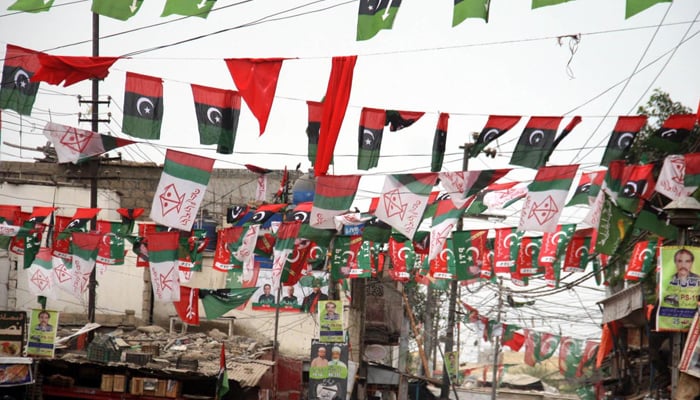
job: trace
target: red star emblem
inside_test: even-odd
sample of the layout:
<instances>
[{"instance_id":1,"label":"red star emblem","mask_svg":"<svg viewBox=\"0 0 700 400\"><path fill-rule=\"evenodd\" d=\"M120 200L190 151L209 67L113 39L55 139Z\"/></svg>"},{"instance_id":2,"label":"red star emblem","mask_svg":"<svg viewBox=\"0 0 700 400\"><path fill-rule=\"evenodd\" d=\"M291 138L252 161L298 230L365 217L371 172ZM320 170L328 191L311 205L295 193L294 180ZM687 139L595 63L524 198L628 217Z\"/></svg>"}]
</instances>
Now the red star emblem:
<instances>
[{"instance_id":1,"label":"red star emblem","mask_svg":"<svg viewBox=\"0 0 700 400\"><path fill-rule=\"evenodd\" d=\"M173 281L172 277L173 269L175 268L170 268L166 274L160 274L159 277L159 286L161 291L167 289L172 290L172 285Z\"/></svg>"},{"instance_id":2,"label":"red star emblem","mask_svg":"<svg viewBox=\"0 0 700 400\"><path fill-rule=\"evenodd\" d=\"M79 130L73 127L69 127L60 139L60 143L69 148L79 153L83 152L89 142L93 136L93 132L83 130Z\"/></svg>"},{"instance_id":3,"label":"red star emblem","mask_svg":"<svg viewBox=\"0 0 700 400\"><path fill-rule=\"evenodd\" d=\"M50 286L50 281L48 276L38 269L31 277L30 280L34 285L36 285L42 292Z\"/></svg>"},{"instance_id":4,"label":"red star emblem","mask_svg":"<svg viewBox=\"0 0 700 400\"><path fill-rule=\"evenodd\" d=\"M555 201L551 196L547 196L541 203L534 203L528 215L528 219L534 217L539 224L544 224L556 216L559 211Z\"/></svg>"},{"instance_id":5,"label":"red star emblem","mask_svg":"<svg viewBox=\"0 0 700 400\"><path fill-rule=\"evenodd\" d=\"M408 204L402 202L400 194L398 188L384 194L383 195L384 204L387 217L392 217L398 215L401 220L403 220L408 206Z\"/></svg>"},{"instance_id":6,"label":"red star emblem","mask_svg":"<svg viewBox=\"0 0 700 400\"><path fill-rule=\"evenodd\" d=\"M162 193L159 196L161 207L162 217L175 210L178 214L183 203L185 195L184 194L180 195L177 190L174 184L169 184L164 188Z\"/></svg>"}]
</instances>

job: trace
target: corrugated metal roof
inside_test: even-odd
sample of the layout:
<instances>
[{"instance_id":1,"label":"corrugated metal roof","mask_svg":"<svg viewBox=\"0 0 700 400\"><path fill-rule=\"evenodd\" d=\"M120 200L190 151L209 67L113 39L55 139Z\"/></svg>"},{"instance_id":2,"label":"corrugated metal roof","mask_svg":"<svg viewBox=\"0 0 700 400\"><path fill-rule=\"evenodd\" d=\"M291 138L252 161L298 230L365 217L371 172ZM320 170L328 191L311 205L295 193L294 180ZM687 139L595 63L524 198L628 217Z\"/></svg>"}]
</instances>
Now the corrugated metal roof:
<instances>
[{"instance_id":1,"label":"corrugated metal roof","mask_svg":"<svg viewBox=\"0 0 700 400\"><path fill-rule=\"evenodd\" d=\"M249 361L233 361L227 363L227 370L228 378L237 381L243 387L256 387L263 376L274 364L274 362L265 360L251 360Z\"/></svg>"}]
</instances>

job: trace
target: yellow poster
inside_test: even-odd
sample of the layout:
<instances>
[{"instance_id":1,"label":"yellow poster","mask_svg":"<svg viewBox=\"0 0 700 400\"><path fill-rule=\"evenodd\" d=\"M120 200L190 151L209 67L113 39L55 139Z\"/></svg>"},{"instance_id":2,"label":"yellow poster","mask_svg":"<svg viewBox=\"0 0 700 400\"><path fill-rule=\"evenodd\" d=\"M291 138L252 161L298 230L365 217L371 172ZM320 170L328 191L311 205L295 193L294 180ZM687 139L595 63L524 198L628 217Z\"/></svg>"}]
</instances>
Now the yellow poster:
<instances>
[{"instance_id":1,"label":"yellow poster","mask_svg":"<svg viewBox=\"0 0 700 400\"><path fill-rule=\"evenodd\" d=\"M661 248L660 262L661 270L659 282L659 305L657 315L657 330L666 331L688 331L698 306L698 301L700 297L700 247L680 246L666 246Z\"/></svg>"},{"instance_id":2,"label":"yellow poster","mask_svg":"<svg viewBox=\"0 0 700 400\"><path fill-rule=\"evenodd\" d=\"M59 312L50 310L33 309L31 314L30 325L28 336L27 356L50 357L54 357L54 345L57 329Z\"/></svg>"}]
</instances>

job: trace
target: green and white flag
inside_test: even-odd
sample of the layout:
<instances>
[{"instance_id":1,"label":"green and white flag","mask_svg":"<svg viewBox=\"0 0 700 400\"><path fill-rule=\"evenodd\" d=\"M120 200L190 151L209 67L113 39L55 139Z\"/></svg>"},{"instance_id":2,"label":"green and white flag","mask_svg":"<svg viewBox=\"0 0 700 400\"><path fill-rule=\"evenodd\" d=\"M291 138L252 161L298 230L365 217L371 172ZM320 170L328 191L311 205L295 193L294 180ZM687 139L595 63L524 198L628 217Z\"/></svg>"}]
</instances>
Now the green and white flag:
<instances>
[{"instance_id":1,"label":"green and white flag","mask_svg":"<svg viewBox=\"0 0 700 400\"><path fill-rule=\"evenodd\" d=\"M96 262L99 244L102 239L103 234L94 232L73 232L71 235L70 252L72 256L71 263L71 280L72 284L71 291L72 295L78 298L82 298L82 294L87 290L90 276L95 266Z\"/></svg>"},{"instance_id":2,"label":"green and white flag","mask_svg":"<svg viewBox=\"0 0 700 400\"><path fill-rule=\"evenodd\" d=\"M411 174L387 175L375 214L380 219L408 238L412 240L421 222L423 214L427 205L429 196L437 180L437 173L419 173Z\"/></svg>"},{"instance_id":3,"label":"green and white flag","mask_svg":"<svg viewBox=\"0 0 700 400\"><path fill-rule=\"evenodd\" d=\"M190 231L195 220L201 203L205 194L215 160L208 158L168 149L166 153L164 168L154 197L150 214L151 219L158 224L186 231Z\"/></svg>"},{"instance_id":4,"label":"green and white flag","mask_svg":"<svg viewBox=\"0 0 700 400\"><path fill-rule=\"evenodd\" d=\"M392 29L393 24L401 4L401 0L360 0L357 27L357 34L356 41L372 39L380 30L387 29Z\"/></svg>"},{"instance_id":5,"label":"green and white flag","mask_svg":"<svg viewBox=\"0 0 700 400\"><path fill-rule=\"evenodd\" d=\"M486 22L488 22L490 0L455 0L454 2L452 26L456 26L468 18L478 18L482 19Z\"/></svg>"},{"instance_id":6,"label":"green and white flag","mask_svg":"<svg viewBox=\"0 0 700 400\"><path fill-rule=\"evenodd\" d=\"M163 17L174 14L188 16L194 16L204 18L206 19L209 13L217 0L203 0L199 1L191 0L167 0L163 11L161 15Z\"/></svg>"},{"instance_id":7,"label":"green and white flag","mask_svg":"<svg viewBox=\"0 0 700 400\"><path fill-rule=\"evenodd\" d=\"M161 302L171 302L180 300L180 290L179 277L177 265L177 257L179 242L179 231L170 231L168 232L154 232L148 233L146 237L148 252L151 281L155 300Z\"/></svg>"},{"instance_id":8,"label":"green and white flag","mask_svg":"<svg viewBox=\"0 0 700 400\"><path fill-rule=\"evenodd\" d=\"M348 211L355 197L361 176L359 175L336 176L330 175L317 176L316 190L311 211L309 223L311 227L322 229L336 229L334 217L342 214Z\"/></svg>"},{"instance_id":9,"label":"green and white flag","mask_svg":"<svg viewBox=\"0 0 700 400\"><path fill-rule=\"evenodd\" d=\"M92 12L103 16L125 21L135 15L139 10L144 0L93 0L92 7Z\"/></svg>"},{"instance_id":10,"label":"green and white flag","mask_svg":"<svg viewBox=\"0 0 700 400\"><path fill-rule=\"evenodd\" d=\"M244 288L212 289L199 289L200 300L205 311L206 319L210 320L217 319L229 311L234 309L247 302L250 298L258 289L258 287L248 287Z\"/></svg>"},{"instance_id":11,"label":"green and white flag","mask_svg":"<svg viewBox=\"0 0 700 400\"><path fill-rule=\"evenodd\" d=\"M49 11L55 0L47 0L49 1L41 0L18 0L8 8L8 10L21 11L32 13L35 13Z\"/></svg>"},{"instance_id":12,"label":"green and white flag","mask_svg":"<svg viewBox=\"0 0 700 400\"><path fill-rule=\"evenodd\" d=\"M37 296L43 296L52 299L56 299L58 294L55 289L56 285L52 271L53 267L52 262L51 248L47 247L42 247L37 254L32 264L26 271L28 283L28 289L31 294Z\"/></svg>"},{"instance_id":13,"label":"green and white flag","mask_svg":"<svg viewBox=\"0 0 700 400\"><path fill-rule=\"evenodd\" d=\"M567 195L579 165L567 165L565 166L540 167L535 179L528 187L528 193L525 199L518 228L519 231L525 231L552 232L556 231L559 218L564 208Z\"/></svg>"}]
</instances>

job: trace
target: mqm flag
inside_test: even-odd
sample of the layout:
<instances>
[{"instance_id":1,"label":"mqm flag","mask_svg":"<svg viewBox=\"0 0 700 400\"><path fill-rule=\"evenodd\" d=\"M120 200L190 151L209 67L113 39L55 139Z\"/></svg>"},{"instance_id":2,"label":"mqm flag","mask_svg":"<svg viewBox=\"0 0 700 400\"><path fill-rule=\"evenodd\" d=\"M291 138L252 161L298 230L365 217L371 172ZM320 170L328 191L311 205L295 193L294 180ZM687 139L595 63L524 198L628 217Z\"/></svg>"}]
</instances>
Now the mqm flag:
<instances>
[{"instance_id":1,"label":"mqm flag","mask_svg":"<svg viewBox=\"0 0 700 400\"><path fill-rule=\"evenodd\" d=\"M452 27L456 26L468 18L480 18L488 23L489 7L490 0L455 0L454 3L452 25Z\"/></svg>"},{"instance_id":2,"label":"mqm flag","mask_svg":"<svg viewBox=\"0 0 700 400\"><path fill-rule=\"evenodd\" d=\"M7 110L13 110L22 115L30 115L39 87L39 82L31 82L30 79L40 67L38 55L42 53L36 51L9 44L7 44L2 73L2 79L0 83L0 109Z\"/></svg>"},{"instance_id":3,"label":"mqm flag","mask_svg":"<svg viewBox=\"0 0 700 400\"><path fill-rule=\"evenodd\" d=\"M528 193L523 205L518 230L525 231L551 232L556 231L559 218L564 208L566 198L576 172L578 165L569 165L565 166L556 166L540 167L534 180L528 187Z\"/></svg>"},{"instance_id":4,"label":"mqm flag","mask_svg":"<svg viewBox=\"0 0 700 400\"><path fill-rule=\"evenodd\" d=\"M429 262L436 258L445 247L446 242L448 238L457 225L457 221L461 219L465 209L455 207L452 201L448 200L439 200L431 223L430 240L430 245L428 258Z\"/></svg>"},{"instance_id":5,"label":"mqm flag","mask_svg":"<svg viewBox=\"0 0 700 400\"><path fill-rule=\"evenodd\" d=\"M488 253L487 243L488 237L488 230L472 230L470 231L455 231L452 235L452 250L455 261L456 277L458 281L473 281L480 277L481 266L484 255Z\"/></svg>"},{"instance_id":6,"label":"mqm flag","mask_svg":"<svg viewBox=\"0 0 700 400\"><path fill-rule=\"evenodd\" d=\"M155 223L185 231L190 231L203 198L208 184L215 160L191 154L167 149L163 171L153 199L150 217Z\"/></svg>"},{"instance_id":7,"label":"mqm flag","mask_svg":"<svg viewBox=\"0 0 700 400\"><path fill-rule=\"evenodd\" d=\"M446 146L446 140L448 127L449 113L440 113L438 120L433 143L431 165L431 172L439 172L442 168Z\"/></svg>"},{"instance_id":8,"label":"mqm flag","mask_svg":"<svg viewBox=\"0 0 700 400\"><path fill-rule=\"evenodd\" d=\"M391 132L397 131L410 126L421 118L426 112L401 111L395 110L386 110L385 115L385 125L389 125Z\"/></svg>"},{"instance_id":9,"label":"mqm flag","mask_svg":"<svg viewBox=\"0 0 700 400\"><path fill-rule=\"evenodd\" d=\"M225 345L226 344L222 343L220 359L220 365L219 372L217 376L216 391L216 400L220 400L229 390L229 381L227 371L226 361L225 356Z\"/></svg>"},{"instance_id":10,"label":"mqm flag","mask_svg":"<svg viewBox=\"0 0 700 400\"><path fill-rule=\"evenodd\" d=\"M494 273L499 274L507 274L514 271L515 264L520 246L520 238L517 233L517 228L513 227L495 228L494 249Z\"/></svg>"},{"instance_id":11,"label":"mqm flag","mask_svg":"<svg viewBox=\"0 0 700 400\"><path fill-rule=\"evenodd\" d=\"M77 164L91 158L120 147L135 143L136 142L130 140L102 134L69 126L48 122L45 126L43 133L53 144L58 158L58 163L72 163Z\"/></svg>"},{"instance_id":12,"label":"mqm flag","mask_svg":"<svg viewBox=\"0 0 700 400\"><path fill-rule=\"evenodd\" d=\"M240 116L241 98L238 92L192 84L191 86L193 94L195 110L198 123L199 137L199 143L206 145L217 144L217 153L224 154L232 154Z\"/></svg>"},{"instance_id":13,"label":"mqm flag","mask_svg":"<svg viewBox=\"0 0 700 400\"><path fill-rule=\"evenodd\" d=\"M618 206L624 210L632 213L636 213L641 205L642 200L649 200L653 193L655 184L653 176L653 172L654 164L648 164L644 165L627 165L624 170L621 181L621 187L616 200Z\"/></svg>"},{"instance_id":14,"label":"mqm flag","mask_svg":"<svg viewBox=\"0 0 700 400\"><path fill-rule=\"evenodd\" d=\"M636 242L629 260L627 266L624 277L625 281L638 281L643 279L652 271L655 264L658 244L658 239L656 240L644 240Z\"/></svg>"},{"instance_id":15,"label":"mqm flag","mask_svg":"<svg viewBox=\"0 0 700 400\"><path fill-rule=\"evenodd\" d=\"M246 287L244 288L210 289L199 289L200 300L205 311L206 317L209 320L217 319L231 310L247 302L250 298L259 288L257 287Z\"/></svg>"},{"instance_id":16,"label":"mqm flag","mask_svg":"<svg viewBox=\"0 0 700 400\"><path fill-rule=\"evenodd\" d=\"M93 0L91 11L97 14L123 21L127 20L136 14L140 8L144 0Z\"/></svg>"},{"instance_id":17,"label":"mqm flag","mask_svg":"<svg viewBox=\"0 0 700 400\"><path fill-rule=\"evenodd\" d=\"M559 370L562 375L567 378L571 378L575 377L584 354L584 341L566 336L568 337L562 337L559 352L559 361L558 359Z\"/></svg>"},{"instance_id":18,"label":"mqm flag","mask_svg":"<svg viewBox=\"0 0 700 400\"><path fill-rule=\"evenodd\" d=\"M283 58L256 59L246 58L239 59L225 59L226 64L237 88L249 108L259 122L260 136L264 133L275 93L279 74L284 60Z\"/></svg>"},{"instance_id":19,"label":"mqm flag","mask_svg":"<svg viewBox=\"0 0 700 400\"><path fill-rule=\"evenodd\" d=\"M377 209L375 212L375 216L390 225L397 231L412 240L419 226L428 201L429 196L438 178L437 173L417 173L415 174L405 174L387 175Z\"/></svg>"},{"instance_id":20,"label":"mqm flag","mask_svg":"<svg viewBox=\"0 0 700 400\"><path fill-rule=\"evenodd\" d=\"M169 232L153 232L148 234L147 238L148 242L149 264L151 281L155 300L161 302L170 302L180 300L180 290L179 277L177 265L177 256L179 241L179 231L171 231Z\"/></svg>"},{"instance_id":21,"label":"mqm flag","mask_svg":"<svg viewBox=\"0 0 700 400\"><path fill-rule=\"evenodd\" d=\"M503 323L502 326L503 334L501 338L501 342L502 346L507 346L512 350L510 351L518 352L522 347L525 342L525 336L517 331L521 329L521 327L516 325L508 324Z\"/></svg>"},{"instance_id":22,"label":"mqm flag","mask_svg":"<svg viewBox=\"0 0 700 400\"><path fill-rule=\"evenodd\" d=\"M134 137L145 139L157 140L160 139L160 133L163 115L164 106L163 101L163 86L162 79L160 78L127 72L126 76L123 115L122 132Z\"/></svg>"},{"instance_id":23,"label":"mqm flag","mask_svg":"<svg viewBox=\"0 0 700 400\"><path fill-rule=\"evenodd\" d=\"M336 176L332 175L324 175L317 178L315 193L309 221L310 226L321 229L335 229L334 217L342 214L348 211L355 197L361 176L357 175Z\"/></svg>"},{"instance_id":24,"label":"mqm flag","mask_svg":"<svg viewBox=\"0 0 700 400\"><path fill-rule=\"evenodd\" d=\"M381 109L367 108L362 109L358 134L358 154L357 169L368 170L371 168L377 167L380 154L386 111Z\"/></svg>"},{"instance_id":25,"label":"mqm flag","mask_svg":"<svg viewBox=\"0 0 700 400\"><path fill-rule=\"evenodd\" d=\"M42 53L39 56L40 67L30 79L34 82L42 81L55 85L60 85L62 82L64 87L89 79L93 79L104 80L109 73L109 69L120 57L94 57L72 56L54 56Z\"/></svg>"},{"instance_id":26,"label":"mqm flag","mask_svg":"<svg viewBox=\"0 0 700 400\"><path fill-rule=\"evenodd\" d=\"M58 294L55 290L56 285L52 271L53 266L52 263L51 248L45 247L39 248L39 250L33 262L26 272L28 280L28 289L31 294L37 296L43 296L52 299L56 299Z\"/></svg>"},{"instance_id":27,"label":"mqm flag","mask_svg":"<svg viewBox=\"0 0 700 400\"><path fill-rule=\"evenodd\" d=\"M598 227L598 233L595 248L598 253L609 255L613 255L628 233L633 225L634 219L606 198L601 211L600 225Z\"/></svg>"},{"instance_id":28,"label":"mqm flag","mask_svg":"<svg viewBox=\"0 0 700 400\"><path fill-rule=\"evenodd\" d=\"M393 280L401 282L408 282L410 278L410 273L415 263L415 253L413 247L412 241L399 234L394 234L389 238L388 247L389 257L391 261L391 270L389 270L389 275Z\"/></svg>"},{"instance_id":29,"label":"mqm flag","mask_svg":"<svg viewBox=\"0 0 700 400\"><path fill-rule=\"evenodd\" d=\"M495 170L468 171L446 172L440 172L438 176L442 185L446 190L450 197L456 207L462 207L469 197L477 194L508 173L512 169L499 169Z\"/></svg>"},{"instance_id":30,"label":"mqm flag","mask_svg":"<svg viewBox=\"0 0 700 400\"><path fill-rule=\"evenodd\" d=\"M647 116L643 115L637 116L621 116L619 117L608 142L600 165L607 166L613 160L625 159L630 148L641 128L646 124Z\"/></svg>"},{"instance_id":31,"label":"mqm flag","mask_svg":"<svg viewBox=\"0 0 700 400\"><path fill-rule=\"evenodd\" d=\"M484 147L506 133L516 124L520 121L521 117L519 116L507 116L493 115L489 117L485 126L480 133L476 141L469 151L469 156L474 157L478 155Z\"/></svg>"},{"instance_id":32,"label":"mqm flag","mask_svg":"<svg viewBox=\"0 0 700 400\"><path fill-rule=\"evenodd\" d=\"M478 209L482 209L485 210L489 208L494 209L502 209L506 208L517 201L523 198L527 195L527 184L516 181L494 184L489 185L485 190L478 194L468 210L470 214L475 205L478 205Z\"/></svg>"},{"instance_id":33,"label":"mqm flag","mask_svg":"<svg viewBox=\"0 0 700 400\"><path fill-rule=\"evenodd\" d=\"M319 140L320 127L323 110L323 102L307 101L308 115L308 122L306 132L308 139L308 158L312 165L315 165L318 144Z\"/></svg>"},{"instance_id":34,"label":"mqm flag","mask_svg":"<svg viewBox=\"0 0 700 400\"><path fill-rule=\"evenodd\" d=\"M102 238L102 234L91 232L73 232L71 236L70 252L72 256L71 264L72 286L71 292L76 297L81 298L88 286L91 274L95 266L99 244Z\"/></svg>"},{"instance_id":35,"label":"mqm flag","mask_svg":"<svg viewBox=\"0 0 700 400\"><path fill-rule=\"evenodd\" d=\"M625 19L627 19L649 8L658 3L667 2L672 2L672 0L626 0L626 4Z\"/></svg>"},{"instance_id":36,"label":"mqm flag","mask_svg":"<svg viewBox=\"0 0 700 400\"><path fill-rule=\"evenodd\" d=\"M98 250L96 261L97 263L107 265L123 265L125 253L124 238L122 235L122 222L117 222L98 220L96 230L102 234Z\"/></svg>"},{"instance_id":37,"label":"mqm flag","mask_svg":"<svg viewBox=\"0 0 700 400\"><path fill-rule=\"evenodd\" d=\"M401 4L401 0L360 0L358 16L356 41L372 39L381 29L392 29L395 17Z\"/></svg>"},{"instance_id":38,"label":"mqm flag","mask_svg":"<svg viewBox=\"0 0 700 400\"><path fill-rule=\"evenodd\" d=\"M217 0L188 1L182 0L167 0L163 11L161 17L168 16L174 14L179 15L200 17L206 19L209 13Z\"/></svg>"},{"instance_id":39,"label":"mqm flag","mask_svg":"<svg viewBox=\"0 0 700 400\"><path fill-rule=\"evenodd\" d=\"M199 326L200 322L199 313L199 289L184 286L180 286L180 300L173 302L174 307L182 322L189 325Z\"/></svg>"},{"instance_id":40,"label":"mqm flag","mask_svg":"<svg viewBox=\"0 0 700 400\"><path fill-rule=\"evenodd\" d=\"M586 205L590 205L591 201L598 193L602 185L605 175L605 170L582 173L573 195L572 197L566 205L567 206L577 205L581 204Z\"/></svg>"},{"instance_id":41,"label":"mqm flag","mask_svg":"<svg viewBox=\"0 0 700 400\"><path fill-rule=\"evenodd\" d=\"M531 117L523 131L517 144L509 163L513 165L518 165L530 168L536 169L545 164L547 158L554 147L557 129L563 117Z\"/></svg>"},{"instance_id":42,"label":"mqm flag","mask_svg":"<svg viewBox=\"0 0 700 400\"><path fill-rule=\"evenodd\" d=\"M532 0L531 10L532 9L534 9L542 7L555 5L563 3L570 1L574 1L572 0Z\"/></svg>"},{"instance_id":43,"label":"mqm flag","mask_svg":"<svg viewBox=\"0 0 700 400\"><path fill-rule=\"evenodd\" d=\"M655 188L656 192L660 193L672 200L675 200L681 197L690 196L697 189L698 185L685 186L686 166L686 158L690 155L690 161L700 163L700 153L694 153L683 155L669 155L665 157L662 167L659 173L657 183ZM690 169L696 168L700 169L694 165ZM698 154L698 156L694 156L691 154Z\"/></svg>"},{"instance_id":44,"label":"mqm flag","mask_svg":"<svg viewBox=\"0 0 700 400\"><path fill-rule=\"evenodd\" d=\"M700 186L700 153L689 153L685 155L685 174L683 182L686 187L693 187Z\"/></svg>"},{"instance_id":45,"label":"mqm flag","mask_svg":"<svg viewBox=\"0 0 700 400\"><path fill-rule=\"evenodd\" d=\"M645 230L665 239L676 240L678 233L678 229L676 226L669 224L667 213L661 208L654 205L650 202L644 201L642 206L634 222L634 228L637 229Z\"/></svg>"},{"instance_id":46,"label":"mqm flag","mask_svg":"<svg viewBox=\"0 0 700 400\"><path fill-rule=\"evenodd\" d=\"M292 264L299 260L291 257L295 250L295 243L298 235L301 222L295 221L284 221L279 227L277 231L277 236L274 247L273 254L272 274L273 278L273 286L276 287L280 284L285 284L291 281L290 285L294 284L300 277L301 270L292 269ZM302 257L305 261L306 254Z\"/></svg>"},{"instance_id":47,"label":"mqm flag","mask_svg":"<svg viewBox=\"0 0 700 400\"><path fill-rule=\"evenodd\" d=\"M670 116L664 121L663 125L649 136L647 143L650 147L655 147L662 151L670 153L676 153L684 150L683 145L686 143L690 133L693 129L697 118L697 114L675 114Z\"/></svg>"},{"instance_id":48,"label":"mqm flag","mask_svg":"<svg viewBox=\"0 0 700 400\"><path fill-rule=\"evenodd\" d=\"M7 10L20 11L35 13L49 11L55 0L50 0L46 2L43 0L17 0L14 4L10 5Z\"/></svg>"}]
</instances>

